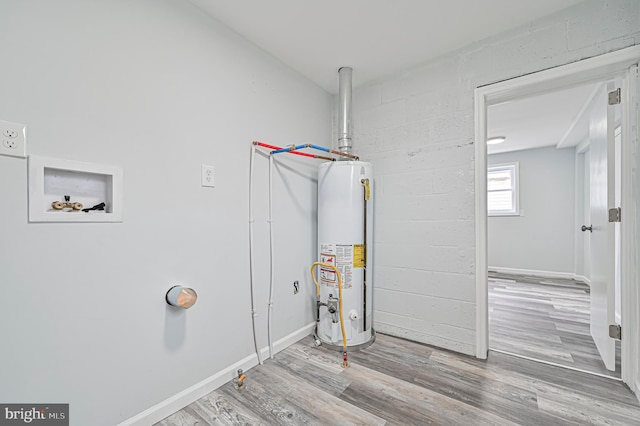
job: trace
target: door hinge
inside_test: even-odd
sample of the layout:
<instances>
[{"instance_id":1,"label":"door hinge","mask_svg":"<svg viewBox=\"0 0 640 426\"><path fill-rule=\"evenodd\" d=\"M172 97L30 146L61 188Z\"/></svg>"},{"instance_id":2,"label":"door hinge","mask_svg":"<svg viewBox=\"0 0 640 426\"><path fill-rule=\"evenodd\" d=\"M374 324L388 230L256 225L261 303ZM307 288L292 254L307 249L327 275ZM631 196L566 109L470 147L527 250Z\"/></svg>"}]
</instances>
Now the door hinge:
<instances>
[{"instance_id":1,"label":"door hinge","mask_svg":"<svg viewBox=\"0 0 640 426\"><path fill-rule=\"evenodd\" d=\"M621 103L621 89L619 88L609 93L608 94L608 104L611 105L616 105Z\"/></svg>"},{"instance_id":2,"label":"door hinge","mask_svg":"<svg viewBox=\"0 0 640 426\"><path fill-rule=\"evenodd\" d=\"M611 324L613 325L609 325L609 336L614 339L619 340L621 340L621 326L618 324Z\"/></svg>"},{"instance_id":3,"label":"door hinge","mask_svg":"<svg viewBox=\"0 0 640 426\"><path fill-rule=\"evenodd\" d=\"M609 222L621 222L621 208L619 207L615 208L609 209Z\"/></svg>"}]
</instances>

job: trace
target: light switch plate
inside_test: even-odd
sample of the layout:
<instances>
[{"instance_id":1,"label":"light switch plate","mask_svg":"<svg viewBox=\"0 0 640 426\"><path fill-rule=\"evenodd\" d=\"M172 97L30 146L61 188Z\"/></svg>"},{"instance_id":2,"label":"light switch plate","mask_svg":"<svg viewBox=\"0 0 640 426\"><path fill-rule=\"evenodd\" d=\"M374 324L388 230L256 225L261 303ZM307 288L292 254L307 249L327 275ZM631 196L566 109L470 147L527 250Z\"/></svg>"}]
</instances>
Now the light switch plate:
<instances>
[{"instance_id":1,"label":"light switch plate","mask_svg":"<svg viewBox=\"0 0 640 426\"><path fill-rule=\"evenodd\" d=\"M22 124L5 121L0 120L0 155L13 156L15 157L26 158L26 125Z\"/></svg>"},{"instance_id":2,"label":"light switch plate","mask_svg":"<svg viewBox=\"0 0 640 426\"><path fill-rule=\"evenodd\" d=\"M202 168L201 179L201 183L203 187L215 187L215 181L214 166L208 165L204 165L203 163Z\"/></svg>"}]
</instances>

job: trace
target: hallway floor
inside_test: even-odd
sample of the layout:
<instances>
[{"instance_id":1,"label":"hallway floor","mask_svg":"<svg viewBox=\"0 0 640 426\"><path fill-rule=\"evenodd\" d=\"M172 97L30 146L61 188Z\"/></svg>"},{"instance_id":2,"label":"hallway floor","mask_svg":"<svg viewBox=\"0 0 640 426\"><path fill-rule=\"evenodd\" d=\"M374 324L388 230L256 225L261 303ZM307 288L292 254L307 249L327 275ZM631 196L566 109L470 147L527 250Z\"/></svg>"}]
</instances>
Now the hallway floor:
<instances>
[{"instance_id":1,"label":"hallway floor","mask_svg":"<svg viewBox=\"0 0 640 426\"><path fill-rule=\"evenodd\" d=\"M640 417L640 403L627 387L618 381L534 362L494 352L485 361L397 338L379 334L375 343L362 351L350 353L351 366L346 369L341 368L341 354L322 347L315 348L311 337L305 338L248 372L245 387L238 391L232 383L228 383L160 422L156 426L229 425L428 425L536 425L599 424L635 425Z\"/></svg>"},{"instance_id":2,"label":"hallway floor","mask_svg":"<svg viewBox=\"0 0 640 426\"><path fill-rule=\"evenodd\" d=\"M490 348L601 374L620 378L620 344L616 341L616 372L607 371L590 334L590 300L589 287L582 282L569 279L556 279L489 272L489 344Z\"/></svg>"}]
</instances>

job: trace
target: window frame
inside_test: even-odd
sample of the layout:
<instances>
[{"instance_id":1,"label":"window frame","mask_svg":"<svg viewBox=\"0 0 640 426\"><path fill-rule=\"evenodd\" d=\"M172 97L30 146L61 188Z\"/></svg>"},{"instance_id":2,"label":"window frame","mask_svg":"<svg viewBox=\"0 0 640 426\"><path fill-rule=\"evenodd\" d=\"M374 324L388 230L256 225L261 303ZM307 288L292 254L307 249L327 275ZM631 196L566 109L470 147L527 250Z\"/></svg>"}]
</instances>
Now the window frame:
<instances>
[{"instance_id":1,"label":"window frame","mask_svg":"<svg viewBox=\"0 0 640 426\"><path fill-rule=\"evenodd\" d=\"M516 161L512 162L487 165L487 214L489 217L512 216L520 216L520 193L519 184L520 180L519 175L519 162ZM512 186L511 184L512 197L514 209L508 211L490 210L489 199L489 193L492 192L506 191L504 190L495 190L493 191L489 190L489 174L493 171L501 171L503 170L513 170L512 175Z\"/></svg>"}]
</instances>

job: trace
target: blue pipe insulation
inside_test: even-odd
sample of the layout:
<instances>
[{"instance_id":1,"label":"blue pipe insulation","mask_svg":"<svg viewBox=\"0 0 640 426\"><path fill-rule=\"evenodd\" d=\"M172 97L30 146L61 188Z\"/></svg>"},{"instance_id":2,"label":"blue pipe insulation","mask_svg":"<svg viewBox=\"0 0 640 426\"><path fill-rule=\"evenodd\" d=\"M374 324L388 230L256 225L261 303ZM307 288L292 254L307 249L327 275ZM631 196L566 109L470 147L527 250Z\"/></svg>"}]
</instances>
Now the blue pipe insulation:
<instances>
[{"instance_id":1,"label":"blue pipe insulation","mask_svg":"<svg viewBox=\"0 0 640 426\"><path fill-rule=\"evenodd\" d=\"M332 151L328 148L327 148L320 146L312 144L308 144L308 147L312 148L326 152L330 152Z\"/></svg>"},{"instance_id":2,"label":"blue pipe insulation","mask_svg":"<svg viewBox=\"0 0 640 426\"><path fill-rule=\"evenodd\" d=\"M277 150L271 152L271 154L276 154L280 153L293 151L304 148L308 146L308 144L300 144L302 145L292 146L291 146Z\"/></svg>"},{"instance_id":3,"label":"blue pipe insulation","mask_svg":"<svg viewBox=\"0 0 640 426\"><path fill-rule=\"evenodd\" d=\"M288 147L277 150L271 152L271 154L276 154L285 152L289 152L304 148L311 148L322 151L327 152L331 152L331 149L316 145L312 144L300 144L302 145L292 146L288 146Z\"/></svg>"}]
</instances>

